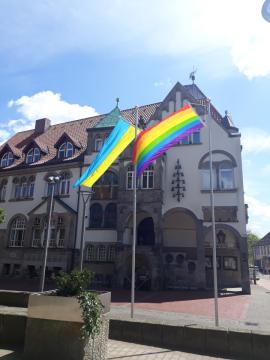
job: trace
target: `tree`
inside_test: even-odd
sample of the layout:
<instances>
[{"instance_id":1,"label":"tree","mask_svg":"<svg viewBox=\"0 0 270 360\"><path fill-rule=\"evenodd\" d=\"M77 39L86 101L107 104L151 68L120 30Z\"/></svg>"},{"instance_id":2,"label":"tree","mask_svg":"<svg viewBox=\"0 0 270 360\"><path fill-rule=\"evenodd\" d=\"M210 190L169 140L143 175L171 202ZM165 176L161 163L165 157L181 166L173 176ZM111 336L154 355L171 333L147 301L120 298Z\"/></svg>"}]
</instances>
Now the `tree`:
<instances>
[{"instance_id":1,"label":"tree","mask_svg":"<svg viewBox=\"0 0 270 360\"><path fill-rule=\"evenodd\" d=\"M0 224L2 224L4 222L5 218L5 214L3 209L0 209Z\"/></svg>"},{"instance_id":2,"label":"tree","mask_svg":"<svg viewBox=\"0 0 270 360\"><path fill-rule=\"evenodd\" d=\"M247 233L248 252L249 258L249 264L253 264L253 249L252 247L260 240L259 236L254 233L250 230L248 230Z\"/></svg>"}]
</instances>

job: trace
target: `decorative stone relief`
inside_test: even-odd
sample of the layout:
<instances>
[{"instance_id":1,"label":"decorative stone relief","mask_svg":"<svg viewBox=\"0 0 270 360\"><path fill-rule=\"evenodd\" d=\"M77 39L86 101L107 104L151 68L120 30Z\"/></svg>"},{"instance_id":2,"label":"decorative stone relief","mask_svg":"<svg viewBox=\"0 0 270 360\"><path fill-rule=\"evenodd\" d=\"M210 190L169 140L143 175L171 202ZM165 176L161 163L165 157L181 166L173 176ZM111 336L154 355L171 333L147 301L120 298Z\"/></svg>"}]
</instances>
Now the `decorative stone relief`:
<instances>
[{"instance_id":1,"label":"decorative stone relief","mask_svg":"<svg viewBox=\"0 0 270 360\"><path fill-rule=\"evenodd\" d=\"M186 191L184 175L181 164L179 159L177 159L174 169L175 170L172 177L173 177L172 182L171 181L172 186L171 190L173 198L177 198L176 199L179 203L184 196L184 192Z\"/></svg>"}]
</instances>

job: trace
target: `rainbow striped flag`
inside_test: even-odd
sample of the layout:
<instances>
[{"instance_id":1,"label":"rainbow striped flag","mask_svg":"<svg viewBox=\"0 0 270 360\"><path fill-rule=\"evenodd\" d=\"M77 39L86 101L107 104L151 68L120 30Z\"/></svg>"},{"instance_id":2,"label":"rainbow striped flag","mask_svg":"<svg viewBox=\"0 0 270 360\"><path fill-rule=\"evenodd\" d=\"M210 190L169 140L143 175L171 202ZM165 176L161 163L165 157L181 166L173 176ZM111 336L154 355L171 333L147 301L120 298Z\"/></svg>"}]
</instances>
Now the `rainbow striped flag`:
<instances>
[{"instance_id":1,"label":"rainbow striped flag","mask_svg":"<svg viewBox=\"0 0 270 360\"><path fill-rule=\"evenodd\" d=\"M91 164L78 180L74 184L74 188L82 185L88 187L92 187L94 184L104 173L117 158L134 139L135 137L135 127L129 124L121 117L105 142L103 146Z\"/></svg>"},{"instance_id":2,"label":"rainbow striped flag","mask_svg":"<svg viewBox=\"0 0 270 360\"><path fill-rule=\"evenodd\" d=\"M204 125L196 113L190 105L187 105L164 119L157 124L141 132L137 138L133 150L133 163L137 165L137 176L140 176L150 163L171 147L182 139L203 127Z\"/></svg>"}]
</instances>

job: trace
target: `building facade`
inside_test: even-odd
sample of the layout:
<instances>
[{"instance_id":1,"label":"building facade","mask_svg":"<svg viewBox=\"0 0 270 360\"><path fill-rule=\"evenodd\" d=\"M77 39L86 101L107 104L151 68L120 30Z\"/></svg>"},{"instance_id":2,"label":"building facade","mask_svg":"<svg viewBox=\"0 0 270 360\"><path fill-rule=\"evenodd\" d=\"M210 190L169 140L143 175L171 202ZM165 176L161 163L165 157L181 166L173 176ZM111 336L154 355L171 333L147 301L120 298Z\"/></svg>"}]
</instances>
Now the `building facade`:
<instances>
[{"instance_id":1,"label":"building facade","mask_svg":"<svg viewBox=\"0 0 270 360\"><path fill-rule=\"evenodd\" d=\"M241 287L245 293L250 292L246 235L246 207L244 203L240 134L227 113L222 117L213 105L207 110L207 98L195 84L183 86L178 82L162 102L138 107L140 128L151 126L189 102L208 125L170 149L146 169L138 182L136 269L136 287L142 289L212 288L213 284L209 157L209 132L207 126L211 126L212 138L217 249L218 283L220 288ZM1 227L0 271L3 276L37 276L40 271L43 241L46 233L49 201L51 186L47 182L49 175L59 175L61 180L55 187L56 192L48 259L48 271L70 270L77 265L81 234L83 202L78 190L71 187L92 161L121 114L128 122L135 123L135 108L122 111L117 107L108 114L51 126L48 119L37 120L35 129L16 134L0 148L0 205L6 211L6 221ZM133 225L133 191L135 180L132 162L132 146L129 146L95 185L92 199L87 205L84 265L95 272L95 286L130 288L131 276L131 249Z\"/></svg>"},{"instance_id":2,"label":"building facade","mask_svg":"<svg viewBox=\"0 0 270 360\"><path fill-rule=\"evenodd\" d=\"M268 233L254 245L253 248L254 265L258 266L260 270L264 273L269 274L270 272L270 233Z\"/></svg>"}]
</instances>

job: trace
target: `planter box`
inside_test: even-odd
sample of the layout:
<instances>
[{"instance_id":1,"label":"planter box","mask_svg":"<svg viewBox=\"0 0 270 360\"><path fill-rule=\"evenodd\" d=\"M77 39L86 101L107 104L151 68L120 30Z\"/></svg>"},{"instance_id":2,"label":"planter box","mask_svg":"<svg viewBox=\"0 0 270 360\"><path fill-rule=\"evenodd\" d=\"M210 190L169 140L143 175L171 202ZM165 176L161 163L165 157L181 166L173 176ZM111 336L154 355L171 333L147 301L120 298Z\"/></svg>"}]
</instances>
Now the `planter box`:
<instances>
[{"instance_id":1,"label":"planter box","mask_svg":"<svg viewBox=\"0 0 270 360\"><path fill-rule=\"evenodd\" d=\"M82 319L80 306L76 298L52 296L33 294L29 296L28 311L28 317L26 331L24 353L24 359L31 360L45 360L50 359L81 360L101 360L106 358L106 351L109 327L109 319L108 315L110 308L110 301L111 295L109 292L105 293L100 292L99 297L104 307L102 318L102 324L100 334L95 337L94 341L91 339L81 340L81 333Z\"/></svg>"}]
</instances>

